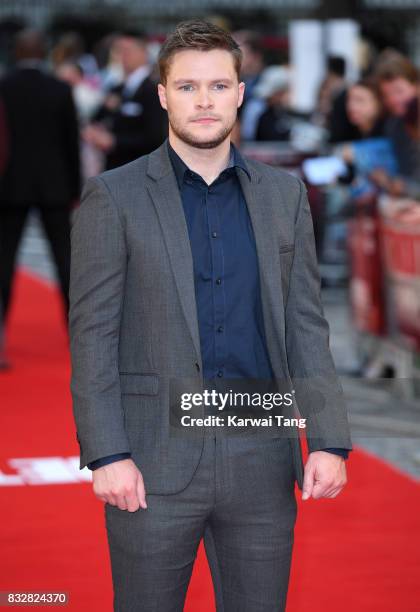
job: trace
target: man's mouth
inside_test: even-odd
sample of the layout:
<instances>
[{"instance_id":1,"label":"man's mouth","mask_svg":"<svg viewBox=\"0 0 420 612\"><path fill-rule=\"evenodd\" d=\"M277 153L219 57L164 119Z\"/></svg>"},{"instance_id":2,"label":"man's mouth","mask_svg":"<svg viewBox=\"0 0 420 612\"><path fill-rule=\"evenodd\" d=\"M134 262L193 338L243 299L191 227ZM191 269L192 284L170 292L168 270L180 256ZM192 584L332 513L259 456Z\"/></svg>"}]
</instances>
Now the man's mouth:
<instances>
[{"instance_id":1,"label":"man's mouth","mask_svg":"<svg viewBox=\"0 0 420 612\"><path fill-rule=\"evenodd\" d=\"M200 118L199 118L192 120L192 122L197 123L207 124L212 123L217 121L219 120L213 117L202 117Z\"/></svg>"}]
</instances>

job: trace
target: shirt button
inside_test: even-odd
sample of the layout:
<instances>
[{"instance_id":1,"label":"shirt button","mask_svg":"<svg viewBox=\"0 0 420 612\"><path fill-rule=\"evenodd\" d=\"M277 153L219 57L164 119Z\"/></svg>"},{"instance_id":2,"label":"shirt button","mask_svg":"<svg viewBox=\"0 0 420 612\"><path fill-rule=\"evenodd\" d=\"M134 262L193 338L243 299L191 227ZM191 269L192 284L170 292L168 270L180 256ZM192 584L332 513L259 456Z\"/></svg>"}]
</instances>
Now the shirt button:
<instances>
[{"instance_id":1,"label":"shirt button","mask_svg":"<svg viewBox=\"0 0 420 612\"><path fill-rule=\"evenodd\" d=\"M216 284L220 285L222 281L220 280L222 279L218 278L216 280Z\"/></svg>"},{"instance_id":2,"label":"shirt button","mask_svg":"<svg viewBox=\"0 0 420 612\"><path fill-rule=\"evenodd\" d=\"M224 376L223 375L223 371L221 370L220 370L217 372L217 376L220 377Z\"/></svg>"},{"instance_id":3,"label":"shirt button","mask_svg":"<svg viewBox=\"0 0 420 612\"><path fill-rule=\"evenodd\" d=\"M223 326L219 326L217 329L218 332L223 332L223 328L224 330Z\"/></svg>"},{"instance_id":4,"label":"shirt button","mask_svg":"<svg viewBox=\"0 0 420 612\"><path fill-rule=\"evenodd\" d=\"M212 233L212 237L214 238L218 236L216 235L218 235L216 231L214 231Z\"/></svg>"}]
</instances>

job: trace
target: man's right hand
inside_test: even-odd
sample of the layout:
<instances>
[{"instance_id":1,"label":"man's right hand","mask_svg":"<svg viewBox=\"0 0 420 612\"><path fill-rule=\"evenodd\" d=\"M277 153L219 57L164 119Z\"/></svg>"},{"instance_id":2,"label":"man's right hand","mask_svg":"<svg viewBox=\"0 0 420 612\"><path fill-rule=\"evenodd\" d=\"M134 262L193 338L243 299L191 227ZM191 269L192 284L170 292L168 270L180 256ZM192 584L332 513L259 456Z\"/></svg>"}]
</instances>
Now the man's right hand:
<instances>
[{"instance_id":1,"label":"man's right hand","mask_svg":"<svg viewBox=\"0 0 420 612\"><path fill-rule=\"evenodd\" d=\"M111 463L98 468L93 471L93 489L94 493L100 500L110 504L116 506L122 510L126 510L133 512L140 508L147 509L146 495L143 478L141 473L132 459L128 458Z\"/></svg>"}]
</instances>

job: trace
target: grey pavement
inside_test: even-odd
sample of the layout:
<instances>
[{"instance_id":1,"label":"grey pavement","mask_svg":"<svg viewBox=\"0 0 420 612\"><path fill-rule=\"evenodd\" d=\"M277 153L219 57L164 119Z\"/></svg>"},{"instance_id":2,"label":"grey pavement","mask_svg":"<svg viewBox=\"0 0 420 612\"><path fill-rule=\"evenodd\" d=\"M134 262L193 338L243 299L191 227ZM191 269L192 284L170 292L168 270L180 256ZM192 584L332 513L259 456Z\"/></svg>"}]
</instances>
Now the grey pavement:
<instances>
[{"instance_id":1,"label":"grey pavement","mask_svg":"<svg viewBox=\"0 0 420 612\"><path fill-rule=\"evenodd\" d=\"M370 379L361 378L354 374L359 366L358 336L352 325L347 288L339 289L324 289L322 295L325 313L330 325L330 344L337 369L340 374L347 401L353 444L358 446L394 465L397 469L420 481L420 400L407 399L407 387L412 384L413 380L380 378Z\"/></svg>"}]
</instances>

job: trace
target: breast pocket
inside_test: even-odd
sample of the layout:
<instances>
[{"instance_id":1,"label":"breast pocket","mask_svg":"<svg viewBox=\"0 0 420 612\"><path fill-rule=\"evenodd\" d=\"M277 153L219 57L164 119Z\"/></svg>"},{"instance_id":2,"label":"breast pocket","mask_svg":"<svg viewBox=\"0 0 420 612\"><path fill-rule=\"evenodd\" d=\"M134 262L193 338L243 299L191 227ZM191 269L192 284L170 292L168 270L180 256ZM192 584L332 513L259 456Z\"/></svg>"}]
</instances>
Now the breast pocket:
<instances>
[{"instance_id":1,"label":"breast pocket","mask_svg":"<svg viewBox=\"0 0 420 612\"><path fill-rule=\"evenodd\" d=\"M292 252L294 251L294 244L282 244L280 245L279 246L279 250L280 254Z\"/></svg>"},{"instance_id":2,"label":"breast pocket","mask_svg":"<svg viewBox=\"0 0 420 612\"><path fill-rule=\"evenodd\" d=\"M149 373L136 373L120 372L120 386L122 394L131 395L146 395L150 396L157 395L159 390L159 378L157 374Z\"/></svg>"}]
</instances>

